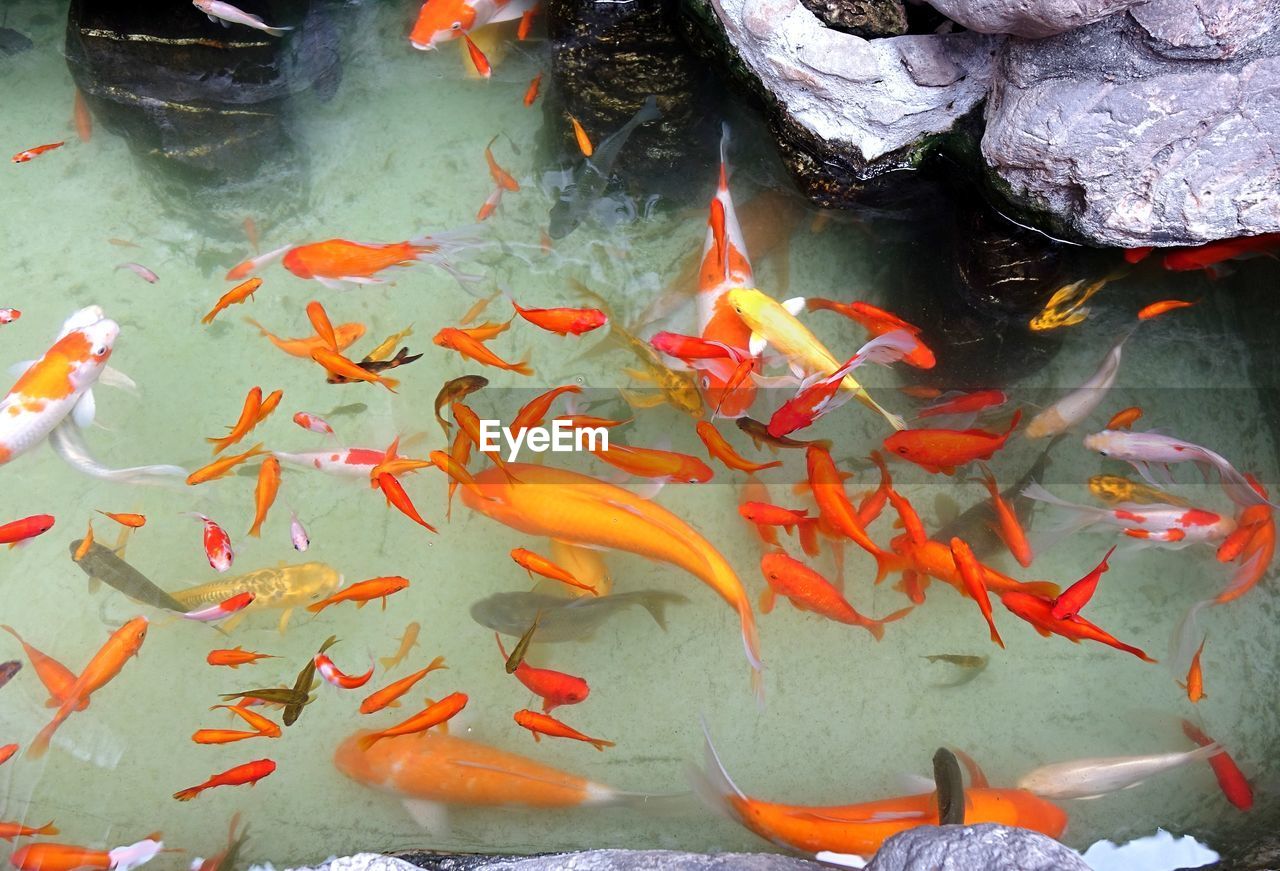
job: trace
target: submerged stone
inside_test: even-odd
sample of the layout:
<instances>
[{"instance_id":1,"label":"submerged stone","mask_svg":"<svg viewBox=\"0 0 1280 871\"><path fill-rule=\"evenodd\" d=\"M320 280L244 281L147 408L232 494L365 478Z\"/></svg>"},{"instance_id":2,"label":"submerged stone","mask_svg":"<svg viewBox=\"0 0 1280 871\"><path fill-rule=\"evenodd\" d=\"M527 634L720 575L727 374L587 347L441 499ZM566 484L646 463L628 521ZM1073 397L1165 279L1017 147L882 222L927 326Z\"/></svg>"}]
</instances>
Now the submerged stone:
<instances>
[{"instance_id":1,"label":"submerged stone","mask_svg":"<svg viewBox=\"0 0 1280 871\"><path fill-rule=\"evenodd\" d=\"M868 871L974 871L1089 871L1089 867L1075 851L1038 832L994 824L981 824L970 826L918 826L888 838L867 867Z\"/></svg>"}]
</instances>

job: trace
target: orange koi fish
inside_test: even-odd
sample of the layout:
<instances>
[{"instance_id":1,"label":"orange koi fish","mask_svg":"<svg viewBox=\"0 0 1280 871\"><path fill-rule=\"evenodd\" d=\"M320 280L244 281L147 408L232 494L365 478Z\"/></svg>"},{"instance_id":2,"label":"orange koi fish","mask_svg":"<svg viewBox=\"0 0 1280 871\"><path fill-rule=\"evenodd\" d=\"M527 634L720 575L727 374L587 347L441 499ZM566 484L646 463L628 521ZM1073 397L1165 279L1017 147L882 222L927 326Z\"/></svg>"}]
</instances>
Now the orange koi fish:
<instances>
[{"instance_id":1,"label":"orange koi fish","mask_svg":"<svg viewBox=\"0 0 1280 871\"><path fill-rule=\"evenodd\" d=\"M11 627L0 624L0 628L12 635L19 643L41 682L49 693L50 697L45 703L45 707L59 707L68 697L77 680L77 676L72 671L55 659L29 644ZM78 705L76 711L88 708L89 700L86 696Z\"/></svg>"},{"instance_id":2,"label":"orange koi fish","mask_svg":"<svg viewBox=\"0 0 1280 871\"><path fill-rule=\"evenodd\" d=\"M330 685L344 689L357 689L367 684L374 674L375 667L372 662L369 670L365 673L360 675L350 675L341 671L326 653L317 653L314 657L313 661L322 678Z\"/></svg>"},{"instance_id":3,"label":"orange koi fish","mask_svg":"<svg viewBox=\"0 0 1280 871\"><path fill-rule=\"evenodd\" d=\"M246 322L257 328L262 336L268 338L275 346L289 355L305 359L311 359L312 352L319 348L330 347L324 338L317 336L287 339L281 338L271 333L255 320L251 318L245 318ZM367 330L363 324L352 322L337 325L334 329L338 352L343 351L361 338Z\"/></svg>"},{"instance_id":4,"label":"orange koi fish","mask_svg":"<svg viewBox=\"0 0 1280 871\"><path fill-rule=\"evenodd\" d=\"M1007 429L1002 433L993 433L978 429L960 430L934 429L916 429L897 432L883 440L886 450L933 473L954 474L957 467L979 459L990 459L993 454L1004 446L1008 438L1021 420L1020 408L1014 414Z\"/></svg>"},{"instance_id":5,"label":"orange koi fish","mask_svg":"<svg viewBox=\"0 0 1280 871\"><path fill-rule=\"evenodd\" d=\"M210 666L226 666L236 670L241 665L254 665L259 659L268 658L278 658L272 655L243 650L240 646L232 649L216 649L207 654L206 661Z\"/></svg>"},{"instance_id":6,"label":"orange koi fish","mask_svg":"<svg viewBox=\"0 0 1280 871\"><path fill-rule=\"evenodd\" d=\"M1201 658L1207 638L1201 642L1192 659L1185 682L1178 682L1179 686L1185 690L1189 701L1194 704L1207 697L1203 688L1203 676L1201 662Z\"/></svg>"},{"instance_id":7,"label":"orange koi fish","mask_svg":"<svg viewBox=\"0 0 1280 871\"><path fill-rule=\"evenodd\" d=\"M12 163L25 163L44 153L54 150L63 146L66 141L59 141L53 143L37 146L20 152L14 155L12 159Z\"/></svg>"},{"instance_id":8,"label":"orange koi fish","mask_svg":"<svg viewBox=\"0 0 1280 871\"><path fill-rule=\"evenodd\" d=\"M257 443L247 451L241 454L222 458L191 473L186 479L186 483L193 486L224 477L230 474L234 468L246 462L251 458L271 453L263 449L262 443Z\"/></svg>"},{"instance_id":9,"label":"orange koi fish","mask_svg":"<svg viewBox=\"0 0 1280 871\"><path fill-rule=\"evenodd\" d=\"M386 473L377 475L377 482L388 502L407 517L430 532L435 533L439 531L423 519L419 513L408 495L395 477Z\"/></svg>"},{"instance_id":10,"label":"orange koi fish","mask_svg":"<svg viewBox=\"0 0 1280 871\"><path fill-rule=\"evenodd\" d=\"M455 351L465 358L473 360L483 365L515 372L529 377L534 373L527 360L511 364L497 356L482 343L457 328L446 327L440 330L433 339L435 345Z\"/></svg>"},{"instance_id":11,"label":"orange koi fish","mask_svg":"<svg viewBox=\"0 0 1280 871\"><path fill-rule=\"evenodd\" d=\"M262 389L256 385L248 393L243 404L241 413L236 423L227 429L231 431L226 437L206 437L206 441L214 445L213 452L215 456L230 446L237 443L256 427L262 403Z\"/></svg>"},{"instance_id":12,"label":"orange koi fish","mask_svg":"<svg viewBox=\"0 0 1280 871\"><path fill-rule=\"evenodd\" d=\"M262 285L262 279L254 277L238 285L220 297L213 308L201 319L201 323L206 325L212 323L216 316L231 305L244 303L247 299L251 298Z\"/></svg>"},{"instance_id":13,"label":"orange koi fish","mask_svg":"<svg viewBox=\"0 0 1280 871\"><path fill-rule=\"evenodd\" d=\"M436 670L448 668L444 656L438 656L426 667L392 683L385 687L372 693L362 701L359 711L363 714L374 713L388 707L399 707L398 699L406 693L430 673Z\"/></svg>"},{"instance_id":14,"label":"orange koi fish","mask_svg":"<svg viewBox=\"0 0 1280 871\"><path fill-rule=\"evenodd\" d=\"M783 465L782 460L765 463L754 463L739 455L713 424L707 421L699 421L696 425L696 432L706 448L710 458L718 459L728 468L753 474L769 468L779 467Z\"/></svg>"},{"instance_id":15,"label":"orange koi fish","mask_svg":"<svg viewBox=\"0 0 1280 871\"><path fill-rule=\"evenodd\" d=\"M29 827L17 822L10 822L0 821L0 840L12 841L16 838L36 837L57 835L60 831L52 821L38 827Z\"/></svg>"},{"instance_id":16,"label":"orange koi fish","mask_svg":"<svg viewBox=\"0 0 1280 871\"><path fill-rule=\"evenodd\" d=\"M41 758L47 751L54 733L73 712L86 706L92 694L103 687L119 674L129 659L137 655L146 637L148 622L144 616L138 616L131 619L115 632L93 657L67 692L49 724L44 727L28 747L26 754L31 759Z\"/></svg>"},{"instance_id":17,"label":"orange koi fish","mask_svg":"<svg viewBox=\"0 0 1280 871\"><path fill-rule=\"evenodd\" d=\"M783 552L766 553L761 560L761 570L768 584L761 598L760 607L763 613L771 612L778 594L790 600L797 609L815 613L837 622L867 629L877 641L883 639L884 625L903 618L911 611L910 607L895 612L881 619L868 618L856 611L835 586L814 570Z\"/></svg>"},{"instance_id":18,"label":"orange koi fish","mask_svg":"<svg viewBox=\"0 0 1280 871\"><path fill-rule=\"evenodd\" d=\"M993 506L998 522L997 531L1009 551L1023 568L1030 567L1034 558L1033 551L1015 511L1003 497L994 475L984 462L980 466L985 484L991 496Z\"/></svg>"},{"instance_id":19,"label":"orange koi fish","mask_svg":"<svg viewBox=\"0 0 1280 871\"><path fill-rule=\"evenodd\" d=\"M308 606L307 610L313 613L318 613L332 605L347 601L355 602L358 610L370 601L381 598L384 612L387 597L408 587L410 582L405 578L398 576L385 576L357 582L341 590L322 601Z\"/></svg>"},{"instance_id":20,"label":"orange koi fish","mask_svg":"<svg viewBox=\"0 0 1280 871\"><path fill-rule=\"evenodd\" d=\"M526 570L531 580L535 573L543 577L561 582L569 586L584 590L595 596L600 595L595 587L580 581L571 573L544 557L534 552L524 548L515 548L510 553L511 558L520 566Z\"/></svg>"},{"instance_id":21,"label":"orange koi fish","mask_svg":"<svg viewBox=\"0 0 1280 871\"><path fill-rule=\"evenodd\" d=\"M425 732L437 726L442 726L463 709L469 701L468 696L460 692L456 692L435 703L431 703L423 710L398 724L378 732L361 735L358 739L360 749L367 752L378 742L384 739Z\"/></svg>"},{"instance_id":22,"label":"orange koi fish","mask_svg":"<svg viewBox=\"0 0 1280 871\"><path fill-rule=\"evenodd\" d=\"M1099 564L1085 576L1073 584L1055 599L1050 614L1055 619L1062 620L1075 616L1091 599L1103 574L1109 569L1108 561L1115 549L1114 545L1104 556Z\"/></svg>"},{"instance_id":23,"label":"orange koi fish","mask_svg":"<svg viewBox=\"0 0 1280 871\"><path fill-rule=\"evenodd\" d=\"M1246 777L1225 749L1211 755L1208 760L1222 791L1229 802L1242 811L1250 811L1254 801L1252 788ZM1215 742L1196 726L1185 719L1181 721L1184 734L1191 740L1201 746L1207 746Z\"/></svg>"},{"instance_id":24,"label":"orange koi fish","mask_svg":"<svg viewBox=\"0 0 1280 871\"><path fill-rule=\"evenodd\" d=\"M282 261L283 266L299 278L312 279L331 289L341 289L344 284L383 284L385 279L377 277L379 273L392 267L428 263L451 271L452 267L444 256L450 249L466 244L460 237L442 234L435 237L425 236L397 243L363 243L338 238L289 248Z\"/></svg>"},{"instance_id":25,"label":"orange koi fish","mask_svg":"<svg viewBox=\"0 0 1280 871\"><path fill-rule=\"evenodd\" d=\"M599 459L627 473L640 477L661 479L683 483L704 483L713 477L714 471L698 458L678 452L613 444L608 447L590 451Z\"/></svg>"},{"instance_id":26,"label":"orange koi fish","mask_svg":"<svg viewBox=\"0 0 1280 871\"><path fill-rule=\"evenodd\" d=\"M574 705L586 700L590 692L589 684L583 678L550 669L533 667L522 658L511 673L531 692L543 699L543 713L548 713L559 706ZM494 633L500 654L504 661L510 661L499 634Z\"/></svg>"},{"instance_id":27,"label":"orange koi fish","mask_svg":"<svg viewBox=\"0 0 1280 871\"><path fill-rule=\"evenodd\" d=\"M359 381L379 384L394 394L399 383L396 379L388 378L368 370L327 347L321 347L311 351L311 359L320 365L332 376L349 381Z\"/></svg>"},{"instance_id":28,"label":"orange koi fish","mask_svg":"<svg viewBox=\"0 0 1280 871\"><path fill-rule=\"evenodd\" d=\"M850 303L846 303L820 298L808 297L806 301L806 308L811 311L825 310L838 313L860 324L873 337L883 335L896 330L904 330L917 339L917 346L902 360L917 369L932 369L936 363L936 359L932 351L918 340L921 329L889 312L868 303L855 301Z\"/></svg>"},{"instance_id":29,"label":"orange koi fish","mask_svg":"<svg viewBox=\"0 0 1280 871\"><path fill-rule=\"evenodd\" d=\"M607 324L609 319L605 312L594 308L522 308L511 298L511 303L516 313L524 320L544 330L562 336L572 334L576 336L590 332Z\"/></svg>"},{"instance_id":30,"label":"orange koi fish","mask_svg":"<svg viewBox=\"0 0 1280 871\"><path fill-rule=\"evenodd\" d=\"M1151 319L1170 311L1190 307L1196 304L1191 301L1174 300L1170 299L1156 302L1142 308L1138 313L1137 317L1139 321L1143 321Z\"/></svg>"},{"instance_id":31,"label":"orange koi fish","mask_svg":"<svg viewBox=\"0 0 1280 871\"><path fill-rule=\"evenodd\" d=\"M126 527L135 529L145 526L146 522L146 518L143 514L129 513L114 513L97 510L97 512Z\"/></svg>"},{"instance_id":32,"label":"orange koi fish","mask_svg":"<svg viewBox=\"0 0 1280 871\"><path fill-rule=\"evenodd\" d=\"M524 405L517 413L511 424L510 429L513 434L519 433L530 427L538 426L542 424L554 400L560 396L567 393L580 394L582 389L576 385L564 385L545 392Z\"/></svg>"},{"instance_id":33,"label":"orange koi fish","mask_svg":"<svg viewBox=\"0 0 1280 871\"><path fill-rule=\"evenodd\" d=\"M513 718L518 725L530 731L535 741L540 741L540 735L559 738L567 738L588 743L601 752L607 747L616 746L614 742L590 737L557 720L546 714L525 709L515 713Z\"/></svg>"},{"instance_id":34,"label":"orange koi fish","mask_svg":"<svg viewBox=\"0 0 1280 871\"><path fill-rule=\"evenodd\" d=\"M1115 414L1108 422L1105 427L1106 430L1112 430L1131 429L1132 425L1143 416L1143 412L1141 408L1135 406L1123 409Z\"/></svg>"},{"instance_id":35,"label":"orange koi fish","mask_svg":"<svg viewBox=\"0 0 1280 871\"><path fill-rule=\"evenodd\" d=\"M988 591L985 585L983 572L980 564L967 543L957 537L953 537L950 542L950 550L966 590L978 605L984 619L989 627L991 640L1003 649L1005 646L994 623Z\"/></svg>"},{"instance_id":36,"label":"orange koi fish","mask_svg":"<svg viewBox=\"0 0 1280 871\"><path fill-rule=\"evenodd\" d=\"M179 801L190 801L207 789L223 786L252 785L276 771L276 763L269 759L261 759L240 765L218 774L213 775L203 783L177 792L172 797Z\"/></svg>"},{"instance_id":37,"label":"orange koi fish","mask_svg":"<svg viewBox=\"0 0 1280 871\"><path fill-rule=\"evenodd\" d=\"M571 123L575 139L580 151L584 157L591 157L594 152L594 147L586 131L579 121L571 114L568 116Z\"/></svg>"},{"instance_id":38,"label":"orange koi fish","mask_svg":"<svg viewBox=\"0 0 1280 871\"><path fill-rule=\"evenodd\" d=\"M252 537L260 537L261 526L265 522L267 515L275 500L278 492L281 478L281 469L279 460L272 456L267 456L259 468L259 473L255 490L255 517L248 535Z\"/></svg>"},{"instance_id":39,"label":"orange koi fish","mask_svg":"<svg viewBox=\"0 0 1280 871\"><path fill-rule=\"evenodd\" d=\"M1157 662L1140 649L1121 642L1101 628L1078 616L1058 620L1052 616L1053 601L1030 593L1010 591L1000 594L1001 601L1008 610L1028 622L1044 637L1055 634L1077 643L1083 639L1096 641L1133 655L1146 662L1153 663Z\"/></svg>"},{"instance_id":40,"label":"orange koi fish","mask_svg":"<svg viewBox=\"0 0 1280 871\"><path fill-rule=\"evenodd\" d=\"M542 78L542 73L538 73L532 78L524 95L522 104L526 107L531 107L538 97Z\"/></svg>"}]
</instances>

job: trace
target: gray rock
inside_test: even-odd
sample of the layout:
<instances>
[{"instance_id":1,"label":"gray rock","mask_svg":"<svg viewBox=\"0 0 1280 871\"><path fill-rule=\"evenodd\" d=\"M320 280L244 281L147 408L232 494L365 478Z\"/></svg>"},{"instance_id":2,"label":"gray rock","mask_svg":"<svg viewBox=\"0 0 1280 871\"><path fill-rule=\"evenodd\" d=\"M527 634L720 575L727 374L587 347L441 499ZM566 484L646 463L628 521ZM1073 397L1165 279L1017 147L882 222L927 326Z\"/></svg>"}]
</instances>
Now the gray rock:
<instances>
[{"instance_id":1,"label":"gray rock","mask_svg":"<svg viewBox=\"0 0 1280 871\"><path fill-rule=\"evenodd\" d=\"M372 853L361 853L346 857L335 857L314 867L290 869L290 871L417 871L416 866L404 860L389 856Z\"/></svg>"},{"instance_id":2,"label":"gray rock","mask_svg":"<svg viewBox=\"0 0 1280 871\"><path fill-rule=\"evenodd\" d=\"M993 824L982 824L970 826L922 826L909 829L888 839L867 866L867 871L971 871L976 868L985 871L1089 871L1089 867L1076 852L1037 832Z\"/></svg>"},{"instance_id":3,"label":"gray rock","mask_svg":"<svg viewBox=\"0 0 1280 871\"><path fill-rule=\"evenodd\" d=\"M420 852L402 855L416 866L431 871L670 871L675 868L679 871L818 871L827 867L818 863L792 857L765 853L750 853L705 854L660 850L635 850L605 849L578 852L532 856L494 857ZM364 868L335 868L331 871L365 871ZM367 871L398 871L388 866ZM401 863L400 868L413 868Z\"/></svg>"},{"instance_id":4,"label":"gray rock","mask_svg":"<svg viewBox=\"0 0 1280 871\"><path fill-rule=\"evenodd\" d=\"M1057 34L1095 22L1144 2L1144 0L929 0L930 5L954 21L971 30L992 34L1008 34L1029 38L1040 38ZM1168 0L1173 3L1183 3L1187 0Z\"/></svg>"},{"instance_id":5,"label":"gray rock","mask_svg":"<svg viewBox=\"0 0 1280 871\"><path fill-rule=\"evenodd\" d=\"M829 27L866 38L905 35L908 25L906 12L901 0L800 0L804 5Z\"/></svg>"},{"instance_id":6,"label":"gray rock","mask_svg":"<svg viewBox=\"0 0 1280 871\"><path fill-rule=\"evenodd\" d=\"M1130 13L1149 37L1148 43L1153 50L1166 57L1193 59L1224 59L1247 53L1262 45L1266 38L1273 35L1280 18L1280 0L1266 0L1262 2L1243 2L1232 0L1152 0L1133 8Z\"/></svg>"},{"instance_id":7,"label":"gray rock","mask_svg":"<svg viewBox=\"0 0 1280 871\"><path fill-rule=\"evenodd\" d=\"M1144 25L1125 15L1040 41L1011 40L1007 45L987 108L981 152L1000 189L1057 231L1098 244L1124 247L1194 245L1215 239L1280 230L1280 130L1280 40L1274 30L1253 42L1249 53L1219 62L1175 60L1157 53L1146 42L1155 31L1173 38L1180 15L1159 24L1146 13ZM1231 0L1235 14L1251 20L1276 0Z\"/></svg>"}]
</instances>

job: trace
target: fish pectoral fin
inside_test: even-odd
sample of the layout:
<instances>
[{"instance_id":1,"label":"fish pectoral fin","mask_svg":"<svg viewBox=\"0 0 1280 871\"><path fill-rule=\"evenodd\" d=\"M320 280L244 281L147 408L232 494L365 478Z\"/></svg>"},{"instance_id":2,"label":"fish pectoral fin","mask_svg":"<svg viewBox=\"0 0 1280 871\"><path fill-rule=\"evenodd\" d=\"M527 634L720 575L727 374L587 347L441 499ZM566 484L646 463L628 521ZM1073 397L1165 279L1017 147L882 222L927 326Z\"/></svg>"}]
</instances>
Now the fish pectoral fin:
<instances>
[{"instance_id":1,"label":"fish pectoral fin","mask_svg":"<svg viewBox=\"0 0 1280 871\"><path fill-rule=\"evenodd\" d=\"M784 301L780 304L790 315L798 317L805 309L807 300L803 297L795 297Z\"/></svg>"},{"instance_id":2,"label":"fish pectoral fin","mask_svg":"<svg viewBox=\"0 0 1280 871\"><path fill-rule=\"evenodd\" d=\"M448 833L449 827L448 806L442 803L419 799L412 799L406 798L401 802L409 815L419 826L438 836Z\"/></svg>"},{"instance_id":3,"label":"fish pectoral fin","mask_svg":"<svg viewBox=\"0 0 1280 871\"><path fill-rule=\"evenodd\" d=\"M103 367L98 379L98 383L105 386L137 393L138 389L137 383L125 373L109 365Z\"/></svg>"},{"instance_id":4,"label":"fish pectoral fin","mask_svg":"<svg viewBox=\"0 0 1280 871\"><path fill-rule=\"evenodd\" d=\"M768 344L767 339L758 333L752 332L749 338L748 351L753 356L759 356L767 348Z\"/></svg>"},{"instance_id":5,"label":"fish pectoral fin","mask_svg":"<svg viewBox=\"0 0 1280 871\"><path fill-rule=\"evenodd\" d=\"M634 408L644 409L655 407L662 404L664 400L663 396L659 393L653 396L645 395L639 393L623 387L618 387L619 392L627 403Z\"/></svg>"},{"instance_id":6,"label":"fish pectoral fin","mask_svg":"<svg viewBox=\"0 0 1280 871\"><path fill-rule=\"evenodd\" d=\"M79 428L86 429L92 426L96 415L96 403L92 389L84 392L72 411L72 419Z\"/></svg>"},{"instance_id":7,"label":"fish pectoral fin","mask_svg":"<svg viewBox=\"0 0 1280 871\"><path fill-rule=\"evenodd\" d=\"M290 618L293 612L293 608L288 608L283 611L280 617L278 624L278 631L282 636L286 634Z\"/></svg>"}]
</instances>

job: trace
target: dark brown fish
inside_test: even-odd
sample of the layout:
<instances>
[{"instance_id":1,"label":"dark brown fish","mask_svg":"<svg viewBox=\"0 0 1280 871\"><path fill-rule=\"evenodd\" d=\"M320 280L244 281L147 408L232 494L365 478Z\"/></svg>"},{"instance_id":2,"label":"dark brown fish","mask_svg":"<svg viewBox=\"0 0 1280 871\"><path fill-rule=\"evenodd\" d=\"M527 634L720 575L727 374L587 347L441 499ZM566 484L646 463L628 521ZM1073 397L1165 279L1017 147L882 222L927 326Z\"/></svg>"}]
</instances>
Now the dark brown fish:
<instances>
[{"instance_id":1,"label":"dark brown fish","mask_svg":"<svg viewBox=\"0 0 1280 871\"><path fill-rule=\"evenodd\" d=\"M311 700L310 692L316 681L315 675L316 671L314 657L311 657L298 675L293 688L294 700L286 704L282 717L282 721L286 727L294 724L301 714L304 708ZM319 648L318 653L324 653L338 640L336 636L330 636Z\"/></svg>"},{"instance_id":2,"label":"dark brown fish","mask_svg":"<svg viewBox=\"0 0 1280 871\"><path fill-rule=\"evenodd\" d=\"M964 825L965 800L963 781L959 763L955 755L946 748L939 748L933 758L933 766L940 825Z\"/></svg>"},{"instance_id":3,"label":"dark brown fish","mask_svg":"<svg viewBox=\"0 0 1280 871\"><path fill-rule=\"evenodd\" d=\"M541 618L541 612L538 612L529 628L520 638L505 663L505 669L508 674L514 674L519 668L525 657L528 648L531 643Z\"/></svg>"},{"instance_id":4,"label":"dark brown fish","mask_svg":"<svg viewBox=\"0 0 1280 871\"><path fill-rule=\"evenodd\" d=\"M95 542L90 544L87 552L76 563L90 578L107 584L135 601L157 608L182 613L189 610L167 592L157 586L124 560L114 550ZM84 540L74 540L69 545L69 551L74 557Z\"/></svg>"},{"instance_id":5,"label":"dark brown fish","mask_svg":"<svg viewBox=\"0 0 1280 871\"><path fill-rule=\"evenodd\" d=\"M812 445L823 447L829 450L831 446L830 440L800 440L787 437L775 437L768 433L766 424L748 417L741 417L736 420L737 427L744 433L750 437L757 448L767 444L772 448L806 448Z\"/></svg>"},{"instance_id":6,"label":"dark brown fish","mask_svg":"<svg viewBox=\"0 0 1280 871\"><path fill-rule=\"evenodd\" d=\"M442 428L446 437L450 436L450 423L442 418L441 409L447 405L462 401L466 396L487 386L489 382L487 378L479 375L464 375L444 383L437 395L434 402L435 415Z\"/></svg>"},{"instance_id":7,"label":"dark brown fish","mask_svg":"<svg viewBox=\"0 0 1280 871\"><path fill-rule=\"evenodd\" d=\"M0 663L0 688L6 685L21 669L21 662L16 660Z\"/></svg>"},{"instance_id":8,"label":"dark brown fish","mask_svg":"<svg viewBox=\"0 0 1280 871\"><path fill-rule=\"evenodd\" d=\"M371 360L367 358L356 364L360 368L372 374L376 374L411 363L421 358L423 354L410 355L408 347L402 347L394 357L388 360L380 361ZM330 373L327 378L327 382L332 384L351 383L354 379Z\"/></svg>"},{"instance_id":9,"label":"dark brown fish","mask_svg":"<svg viewBox=\"0 0 1280 871\"><path fill-rule=\"evenodd\" d=\"M282 687L273 687L219 695L223 700L230 701L238 699L252 699L270 703L288 706L293 705L303 705L309 700L306 692L300 692L294 688Z\"/></svg>"}]
</instances>

